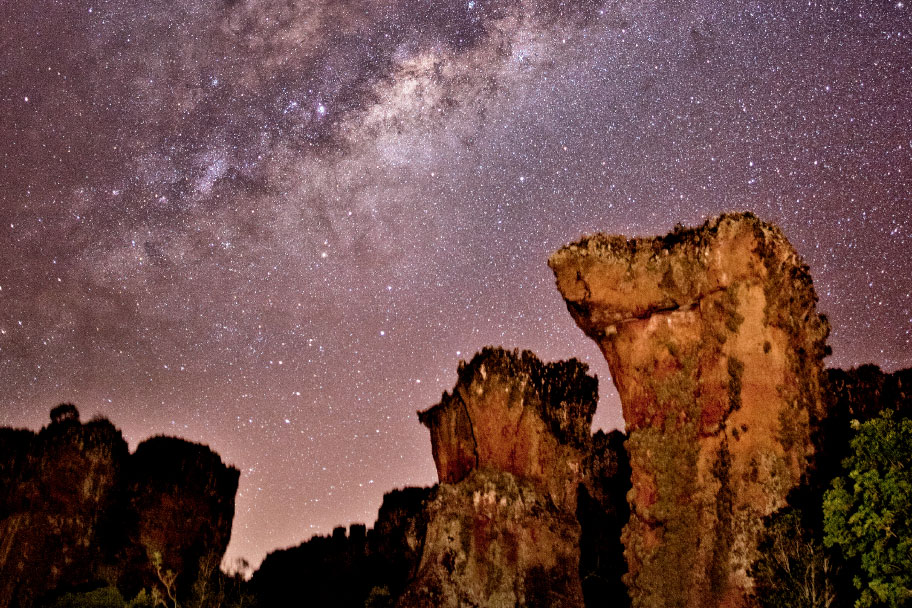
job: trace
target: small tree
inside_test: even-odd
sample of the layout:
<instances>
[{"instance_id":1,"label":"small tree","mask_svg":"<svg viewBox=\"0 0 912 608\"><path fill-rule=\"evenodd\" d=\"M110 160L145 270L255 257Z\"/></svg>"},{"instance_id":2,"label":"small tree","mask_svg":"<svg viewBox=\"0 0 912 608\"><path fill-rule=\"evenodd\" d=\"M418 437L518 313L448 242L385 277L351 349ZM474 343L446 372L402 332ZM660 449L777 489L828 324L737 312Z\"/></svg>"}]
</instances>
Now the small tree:
<instances>
[{"instance_id":1,"label":"small tree","mask_svg":"<svg viewBox=\"0 0 912 608\"><path fill-rule=\"evenodd\" d=\"M162 554L155 550L150 556L150 560L155 570L157 578L164 589L167 597L170 602L170 606L165 598L159 595L155 598L157 603L167 608L178 608L176 579L178 574L169 569L162 570L163 562Z\"/></svg>"},{"instance_id":2,"label":"small tree","mask_svg":"<svg viewBox=\"0 0 912 608\"><path fill-rule=\"evenodd\" d=\"M912 419L895 420L887 410L879 417L863 423L852 422L857 432L851 442L852 454L842 463L847 475L835 479L824 499L824 541L827 546L838 546L847 557L855 560L859 569L852 582L861 593L855 604L858 608L881 606L900 608L912 605Z\"/></svg>"},{"instance_id":3,"label":"small tree","mask_svg":"<svg viewBox=\"0 0 912 608\"><path fill-rule=\"evenodd\" d=\"M77 407L70 403L63 403L53 408L50 412L51 424L60 424L66 422L79 422L80 416Z\"/></svg>"},{"instance_id":4,"label":"small tree","mask_svg":"<svg viewBox=\"0 0 912 608\"><path fill-rule=\"evenodd\" d=\"M834 585L835 567L818 537L803 524L801 511L791 507L786 507L768 518L766 527L761 534L758 560L752 565L751 574L754 580L754 591L758 604L763 608L827 608L833 605L836 597Z\"/></svg>"}]
</instances>

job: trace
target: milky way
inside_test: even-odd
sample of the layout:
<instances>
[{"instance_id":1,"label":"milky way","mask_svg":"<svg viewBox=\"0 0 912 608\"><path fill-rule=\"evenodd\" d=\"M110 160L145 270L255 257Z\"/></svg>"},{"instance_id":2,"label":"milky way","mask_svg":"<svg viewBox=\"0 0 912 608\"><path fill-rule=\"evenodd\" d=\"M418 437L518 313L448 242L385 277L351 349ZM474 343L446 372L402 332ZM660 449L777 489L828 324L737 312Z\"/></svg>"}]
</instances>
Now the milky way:
<instances>
[{"instance_id":1,"label":"milky way","mask_svg":"<svg viewBox=\"0 0 912 608\"><path fill-rule=\"evenodd\" d=\"M256 564L267 552L352 521L372 522L384 490L436 481L428 435L414 416L454 384L457 362L488 344L532 349L545 359L580 357L599 375L601 396L596 426L624 425L605 361L571 321L545 262L550 252L588 231L651 235L728 210L750 210L780 225L811 267L822 310L832 322L833 367L873 362L889 370L912 366L912 10L901 2L613 2L372 0L312 3L271 0L36 0L0 5L0 424L40 428L53 404L72 400L85 416L106 415L132 444L160 432L207 443L242 471L230 557L245 556Z\"/></svg>"}]
</instances>

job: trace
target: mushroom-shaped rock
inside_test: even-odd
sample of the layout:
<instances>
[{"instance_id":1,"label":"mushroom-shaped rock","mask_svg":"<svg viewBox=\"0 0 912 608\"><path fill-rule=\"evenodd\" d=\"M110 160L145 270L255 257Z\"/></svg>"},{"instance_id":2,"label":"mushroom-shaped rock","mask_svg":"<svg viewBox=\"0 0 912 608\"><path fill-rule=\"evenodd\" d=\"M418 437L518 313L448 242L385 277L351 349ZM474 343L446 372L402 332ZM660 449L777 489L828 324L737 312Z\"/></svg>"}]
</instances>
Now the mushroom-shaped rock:
<instances>
[{"instance_id":1,"label":"mushroom-shaped rock","mask_svg":"<svg viewBox=\"0 0 912 608\"><path fill-rule=\"evenodd\" d=\"M634 606L748 606L751 583L747 570L756 553L756 539L764 517L783 505L788 491L800 481L810 450L809 421L820 414L820 382L828 325L816 311L816 297L807 268L778 228L745 213L719 216L692 230L679 227L665 237L627 239L621 236L591 235L554 253L548 261L571 314L582 330L597 343L607 360L620 395L629 438L627 444L632 468L631 517L623 536L629 571L626 579Z\"/></svg>"}]
</instances>

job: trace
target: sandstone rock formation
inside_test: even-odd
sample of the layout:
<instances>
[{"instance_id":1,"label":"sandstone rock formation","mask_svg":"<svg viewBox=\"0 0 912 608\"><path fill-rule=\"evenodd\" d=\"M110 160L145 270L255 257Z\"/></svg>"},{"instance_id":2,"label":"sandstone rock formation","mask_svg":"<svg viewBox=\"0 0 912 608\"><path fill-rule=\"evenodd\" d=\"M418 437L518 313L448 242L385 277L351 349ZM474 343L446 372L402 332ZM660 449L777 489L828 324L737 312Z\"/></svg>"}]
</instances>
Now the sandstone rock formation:
<instances>
[{"instance_id":1,"label":"sandstone rock formation","mask_svg":"<svg viewBox=\"0 0 912 608\"><path fill-rule=\"evenodd\" d=\"M580 578L580 526L576 516L578 489L585 476L584 463L591 449L590 427L597 400L597 381L586 374L587 367L577 361L544 364L531 353L486 348L468 364L460 364L458 381L452 393L445 393L438 405L419 413L419 420L430 429L434 458L441 484L429 508L427 533L419 573L400 602L399 606L583 606L583 596Z\"/></svg>"},{"instance_id":2,"label":"sandstone rock formation","mask_svg":"<svg viewBox=\"0 0 912 608\"><path fill-rule=\"evenodd\" d=\"M460 482L473 470L488 469L510 473L519 478L532 481L557 504L572 509L576 503L576 487L582 477L582 462L591 445L591 422L597 402L597 379L587 375L587 366L575 360L544 364L530 351L519 352L487 347L468 363L460 362L457 382L452 393L444 393L440 403L419 413L419 421L430 429L433 454L440 482L450 484Z\"/></svg>"},{"instance_id":3,"label":"sandstone rock formation","mask_svg":"<svg viewBox=\"0 0 912 608\"><path fill-rule=\"evenodd\" d=\"M108 420L100 419L81 424L74 406L60 406L52 411L52 423L37 434L26 430L0 429L0 608L11 606L27 608L66 590L108 583L130 588L130 598L140 586L151 586L157 580L149 562L149 551L161 551L164 565L179 573L178 584L191 585L203 557L212 554L220 561L230 534L239 471L226 465L206 447L176 439L157 438L144 443L132 456L120 432Z\"/></svg>"},{"instance_id":4,"label":"sandstone rock formation","mask_svg":"<svg viewBox=\"0 0 912 608\"><path fill-rule=\"evenodd\" d=\"M141 442L130 457L125 487L126 509L130 522L127 556L129 565L120 580L130 596L142 588L153 586L156 581L148 567L150 555L161 554L162 568L178 573L177 589L180 596L187 597L194 583L202 576L209 577L218 570L230 539L240 472L233 467L226 467L218 455L206 446L171 437L157 436ZM132 574L136 572L141 574L138 581Z\"/></svg>"},{"instance_id":5,"label":"sandstone rock formation","mask_svg":"<svg viewBox=\"0 0 912 608\"><path fill-rule=\"evenodd\" d=\"M587 237L556 252L549 261L568 309L579 326L599 345L608 362L621 399L629 437L627 444L632 467L631 518L623 534L629 572L626 579L634 606L738 606L748 604L751 585L747 570L756 553L756 540L762 517L782 506L787 492L802 478L810 449L809 422L821 413L820 384L828 325L815 311L816 298L807 269L780 231L749 214L721 215L694 229L679 228L665 237L630 239L600 235Z\"/></svg>"},{"instance_id":6,"label":"sandstone rock formation","mask_svg":"<svg viewBox=\"0 0 912 608\"><path fill-rule=\"evenodd\" d=\"M0 484L3 494L0 498L0 607L30 606L46 592L59 588L73 587L97 580L100 568L113 563L115 550L107 535L114 522L115 508L123 482L128 449L119 431L106 420L96 420L83 425L76 419L68 419L50 425L37 434L23 430L3 429L0 438L3 466Z\"/></svg>"},{"instance_id":7,"label":"sandstone rock formation","mask_svg":"<svg viewBox=\"0 0 912 608\"><path fill-rule=\"evenodd\" d=\"M436 498L429 506L427 531L424 549L417 577L408 587L398 606L456 608L464 606L490 607L517 606L521 607L584 606L579 570L580 554L579 547L580 527L574 512L557 507L534 483L504 472L489 469L473 471L458 484L440 484Z\"/></svg>"}]
</instances>

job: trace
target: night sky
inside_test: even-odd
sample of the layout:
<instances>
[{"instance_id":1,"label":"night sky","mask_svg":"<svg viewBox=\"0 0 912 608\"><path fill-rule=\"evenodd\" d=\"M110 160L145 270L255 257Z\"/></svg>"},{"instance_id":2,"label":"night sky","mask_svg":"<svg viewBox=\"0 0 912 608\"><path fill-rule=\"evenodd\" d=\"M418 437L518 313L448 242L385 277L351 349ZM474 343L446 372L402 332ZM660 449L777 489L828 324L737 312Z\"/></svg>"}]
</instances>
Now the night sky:
<instances>
[{"instance_id":1,"label":"night sky","mask_svg":"<svg viewBox=\"0 0 912 608\"><path fill-rule=\"evenodd\" d=\"M912 10L902 2L610 2L475 0L311 2L288 0L7 0L0 8L0 424L39 429L56 403L72 401L86 418L104 414L122 429L131 445L160 432L207 443L242 472L230 555L258 563L266 553L355 520L372 523L385 490L436 481L428 434L415 417L455 383L457 362L489 344L532 349L546 360L581 357L601 379L597 428L622 426L619 402L602 356L569 317L546 263L549 253L589 231L651 236L729 210L749 210L780 225L811 267L821 306L833 326L831 366L874 362L889 370L912 366Z\"/></svg>"}]
</instances>

